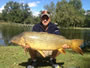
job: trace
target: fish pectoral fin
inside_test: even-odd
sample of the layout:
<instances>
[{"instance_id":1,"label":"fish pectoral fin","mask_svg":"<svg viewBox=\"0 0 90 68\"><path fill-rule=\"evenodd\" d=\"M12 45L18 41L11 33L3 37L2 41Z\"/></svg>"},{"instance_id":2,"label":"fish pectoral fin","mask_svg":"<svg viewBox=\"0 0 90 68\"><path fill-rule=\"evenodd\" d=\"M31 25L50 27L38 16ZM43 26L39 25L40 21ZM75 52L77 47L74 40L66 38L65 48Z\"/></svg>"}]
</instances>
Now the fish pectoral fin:
<instances>
[{"instance_id":1,"label":"fish pectoral fin","mask_svg":"<svg viewBox=\"0 0 90 68\"><path fill-rule=\"evenodd\" d=\"M45 53L44 55L43 51L39 50L36 50L44 57L45 57Z\"/></svg>"},{"instance_id":2,"label":"fish pectoral fin","mask_svg":"<svg viewBox=\"0 0 90 68\"><path fill-rule=\"evenodd\" d=\"M65 54L66 53L64 49L62 48L61 48L57 50L60 51L58 52Z\"/></svg>"}]
</instances>

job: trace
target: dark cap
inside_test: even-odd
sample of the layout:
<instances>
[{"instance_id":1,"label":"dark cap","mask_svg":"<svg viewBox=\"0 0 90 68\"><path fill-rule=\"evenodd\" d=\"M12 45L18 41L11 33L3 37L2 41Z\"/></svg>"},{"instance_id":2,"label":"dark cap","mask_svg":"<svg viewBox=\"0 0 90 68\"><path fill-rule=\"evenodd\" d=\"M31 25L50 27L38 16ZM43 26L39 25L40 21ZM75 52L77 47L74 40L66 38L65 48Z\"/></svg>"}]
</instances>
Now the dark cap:
<instances>
[{"instance_id":1,"label":"dark cap","mask_svg":"<svg viewBox=\"0 0 90 68\"><path fill-rule=\"evenodd\" d=\"M43 17L45 15L49 17L50 17L50 12L49 12L46 10L45 10L41 12L41 17Z\"/></svg>"}]
</instances>

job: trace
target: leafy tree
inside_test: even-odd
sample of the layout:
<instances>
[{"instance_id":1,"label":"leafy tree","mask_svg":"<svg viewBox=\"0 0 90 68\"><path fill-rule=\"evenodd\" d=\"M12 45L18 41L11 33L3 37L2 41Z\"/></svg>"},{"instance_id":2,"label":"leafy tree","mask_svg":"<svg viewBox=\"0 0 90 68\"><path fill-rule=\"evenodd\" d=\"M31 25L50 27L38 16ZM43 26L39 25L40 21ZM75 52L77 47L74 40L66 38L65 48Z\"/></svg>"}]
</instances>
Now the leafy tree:
<instances>
[{"instance_id":1,"label":"leafy tree","mask_svg":"<svg viewBox=\"0 0 90 68\"><path fill-rule=\"evenodd\" d=\"M73 5L75 8L75 9L79 10L82 9L82 5L81 0L70 0L69 3Z\"/></svg>"},{"instance_id":2,"label":"leafy tree","mask_svg":"<svg viewBox=\"0 0 90 68\"><path fill-rule=\"evenodd\" d=\"M85 12L84 8L83 10L82 8L82 4L81 0L70 0L69 3L69 4L73 5L74 8L82 14L86 13Z\"/></svg>"},{"instance_id":3,"label":"leafy tree","mask_svg":"<svg viewBox=\"0 0 90 68\"><path fill-rule=\"evenodd\" d=\"M30 9L28 5L26 4L22 4L15 2L11 1L6 4L2 13L2 16L5 21L9 21L19 23L26 23L24 21L29 17L33 17L30 15L32 15L30 11Z\"/></svg>"},{"instance_id":4,"label":"leafy tree","mask_svg":"<svg viewBox=\"0 0 90 68\"><path fill-rule=\"evenodd\" d=\"M40 17L34 17L34 24L36 24L40 22Z\"/></svg>"},{"instance_id":5,"label":"leafy tree","mask_svg":"<svg viewBox=\"0 0 90 68\"><path fill-rule=\"evenodd\" d=\"M56 17L55 18L57 19L55 19L57 23L61 26L66 26L64 27L72 26L76 27L77 26L84 26L84 21L85 17L81 14L80 13L73 5L68 3L66 0L62 0L62 1L57 3L56 8Z\"/></svg>"},{"instance_id":6,"label":"leafy tree","mask_svg":"<svg viewBox=\"0 0 90 68\"><path fill-rule=\"evenodd\" d=\"M86 25L84 26L89 27L90 27L90 14L87 14L86 16L85 23L86 21Z\"/></svg>"},{"instance_id":7,"label":"leafy tree","mask_svg":"<svg viewBox=\"0 0 90 68\"><path fill-rule=\"evenodd\" d=\"M2 20L2 14L0 12L0 20Z\"/></svg>"}]
</instances>

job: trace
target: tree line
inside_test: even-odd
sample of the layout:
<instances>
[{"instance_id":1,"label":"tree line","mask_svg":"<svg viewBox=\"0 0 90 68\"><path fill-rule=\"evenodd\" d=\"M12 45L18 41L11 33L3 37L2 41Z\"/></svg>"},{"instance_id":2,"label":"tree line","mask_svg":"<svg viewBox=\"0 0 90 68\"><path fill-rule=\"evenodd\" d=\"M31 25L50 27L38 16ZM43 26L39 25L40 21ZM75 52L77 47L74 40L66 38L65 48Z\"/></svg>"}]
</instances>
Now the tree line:
<instances>
[{"instance_id":1,"label":"tree line","mask_svg":"<svg viewBox=\"0 0 90 68\"><path fill-rule=\"evenodd\" d=\"M70 27L90 27L90 22L89 24L90 20L90 14L85 15L85 11L82 7L82 3L81 0L67 0L69 1L65 0L60 0L62 1L58 1L55 5L52 1L51 3L44 6L44 8L50 12L51 16L51 21L58 24L59 26ZM8 22L8 21L12 23L16 23L29 24L34 24L40 22L40 15L37 17L33 16L30 8L28 5L28 4L19 3L17 2L10 1L4 6L4 10L3 10L1 14L0 12L0 20L2 20Z\"/></svg>"},{"instance_id":2,"label":"tree line","mask_svg":"<svg viewBox=\"0 0 90 68\"><path fill-rule=\"evenodd\" d=\"M10 2L6 3L5 7L4 5L4 10L2 10L2 13L0 15L0 20L4 20L6 22L17 23L28 24L32 24L37 22L38 19L39 21L38 17L35 17L33 16L29 6L27 5L29 4L25 4L12 1L8 1Z\"/></svg>"},{"instance_id":3,"label":"tree line","mask_svg":"<svg viewBox=\"0 0 90 68\"><path fill-rule=\"evenodd\" d=\"M50 2L52 3L48 5L48 4L44 6L44 8L51 12L52 15L51 18L53 21L54 22L58 23L60 26L69 27L69 26L78 27L90 27L89 25L90 23L90 14L85 15L85 11L82 7L82 3L81 0L68 0L70 1L64 0L60 0L62 1L58 1L56 5L52 2Z\"/></svg>"}]
</instances>

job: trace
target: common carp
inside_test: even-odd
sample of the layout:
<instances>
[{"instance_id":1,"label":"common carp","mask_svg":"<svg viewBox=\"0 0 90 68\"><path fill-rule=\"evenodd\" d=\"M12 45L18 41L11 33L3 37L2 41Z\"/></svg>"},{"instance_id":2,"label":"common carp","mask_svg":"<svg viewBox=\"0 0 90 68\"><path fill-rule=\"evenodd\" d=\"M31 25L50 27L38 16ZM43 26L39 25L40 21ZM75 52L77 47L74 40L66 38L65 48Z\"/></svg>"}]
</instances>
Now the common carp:
<instances>
[{"instance_id":1,"label":"common carp","mask_svg":"<svg viewBox=\"0 0 90 68\"><path fill-rule=\"evenodd\" d=\"M29 45L30 47L31 48L37 50L44 58L44 55L42 51L43 50L57 50L61 53L62 53L66 52L64 50L64 48L62 48L62 45L66 44L71 48L73 48L71 49L81 54L83 54L81 47L80 49L81 44L82 46L83 40L79 39L67 39L63 36L54 34L52 34L45 32L24 32L16 36L11 39L11 42L16 44L19 45L23 46L22 45L24 46Z\"/></svg>"}]
</instances>

